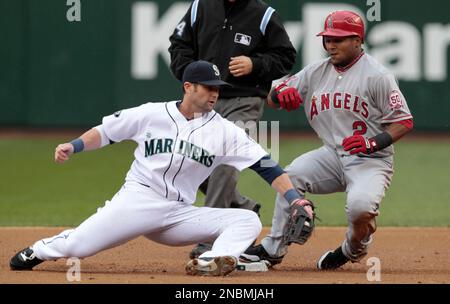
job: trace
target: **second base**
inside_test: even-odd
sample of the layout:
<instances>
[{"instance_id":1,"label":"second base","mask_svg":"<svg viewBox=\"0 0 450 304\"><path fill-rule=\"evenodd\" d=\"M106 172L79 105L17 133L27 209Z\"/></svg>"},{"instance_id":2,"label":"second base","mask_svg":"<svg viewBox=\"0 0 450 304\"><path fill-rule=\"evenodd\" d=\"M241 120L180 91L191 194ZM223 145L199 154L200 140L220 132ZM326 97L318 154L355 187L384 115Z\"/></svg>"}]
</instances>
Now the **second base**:
<instances>
[{"instance_id":1,"label":"second base","mask_svg":"<svg viewBox=\"0 0 450 304\"><path fill-rule=\"evenodd\" d=\"M247 263L239 261L236 267L236 270L254 272L264 272L268 271L268 267L265 261L253 262Z\"/></svg>"}]
</instances>

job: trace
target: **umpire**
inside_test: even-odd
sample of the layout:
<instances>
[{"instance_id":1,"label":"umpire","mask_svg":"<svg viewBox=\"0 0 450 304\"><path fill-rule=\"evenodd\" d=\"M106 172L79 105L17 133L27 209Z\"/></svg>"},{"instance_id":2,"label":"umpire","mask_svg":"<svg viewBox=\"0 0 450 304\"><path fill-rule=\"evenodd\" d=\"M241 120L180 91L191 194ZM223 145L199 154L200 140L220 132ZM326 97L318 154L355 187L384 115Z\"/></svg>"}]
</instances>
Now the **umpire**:
<instances>
[{"instance_id":1,"label":"umpire","mask_svg":"<svg viewBox=\"0 0 450 304\"><path fill-rule=\"evenodd\" d=\"M280 78L289 73L295 62L296 52L290 40L279 16L275 10L262 1L258 0L195 0L170 37L171 70L177 79L181 80L185 67L190 63L197 60L204 60L209 61L217 65L224 81L230 83L233 87L221 89L219 98L214 109L223 117L231 121L240 121L245 123L250 135L256 134L257 124L262 117L264 104L273 80ZM200 190L206 194L205 205L210 207L225 208L245 208L259 213L260 204L251 199L241 195L237 189L238 171L230 166L222 165L215 169L208 179L200 186ZM211 244L200 244L192 250L190 257L194 258L210 248Z\"/></svg>"}]
</instances>

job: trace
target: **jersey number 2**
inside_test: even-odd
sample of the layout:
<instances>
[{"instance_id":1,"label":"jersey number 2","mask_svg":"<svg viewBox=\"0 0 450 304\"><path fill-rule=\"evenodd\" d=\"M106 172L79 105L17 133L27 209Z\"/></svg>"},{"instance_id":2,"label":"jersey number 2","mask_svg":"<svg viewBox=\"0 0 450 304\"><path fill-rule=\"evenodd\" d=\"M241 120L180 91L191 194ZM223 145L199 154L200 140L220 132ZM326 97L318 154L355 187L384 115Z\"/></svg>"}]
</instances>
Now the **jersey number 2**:
<instances>
[{"instance_id":1,"label":"jersey number 2","mask_svg":"<svg viewBox=\"0 0 450 304\"><path fill-rule=\"evenodd\" d=\"M353 135L364 135L367 131L367 126L365 122L361 121L355 121L353 124L353 131L354 129Z\"/></svg>"}]
</instances>

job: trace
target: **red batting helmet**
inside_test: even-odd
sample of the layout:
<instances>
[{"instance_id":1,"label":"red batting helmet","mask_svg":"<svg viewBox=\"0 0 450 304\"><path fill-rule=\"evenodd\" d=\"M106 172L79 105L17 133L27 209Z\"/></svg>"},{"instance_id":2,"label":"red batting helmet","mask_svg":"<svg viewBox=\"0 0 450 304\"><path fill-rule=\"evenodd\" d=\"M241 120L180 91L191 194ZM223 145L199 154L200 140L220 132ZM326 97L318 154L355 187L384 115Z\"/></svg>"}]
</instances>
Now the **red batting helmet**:
<instances>
[{"instance_id":1,"label":"red batting helmet","mask_svg":"<svg viewBox=\"0 0 450 304\"><path fill-rule=\"evenodd\" d=\"M332 36L336 37L359 36L363 42L364 40L364 23L361 17L357 14L351 11L339 10L330 13L326 18L323 31L317 34L317 36Z\"/></svg>"}]
</instances>

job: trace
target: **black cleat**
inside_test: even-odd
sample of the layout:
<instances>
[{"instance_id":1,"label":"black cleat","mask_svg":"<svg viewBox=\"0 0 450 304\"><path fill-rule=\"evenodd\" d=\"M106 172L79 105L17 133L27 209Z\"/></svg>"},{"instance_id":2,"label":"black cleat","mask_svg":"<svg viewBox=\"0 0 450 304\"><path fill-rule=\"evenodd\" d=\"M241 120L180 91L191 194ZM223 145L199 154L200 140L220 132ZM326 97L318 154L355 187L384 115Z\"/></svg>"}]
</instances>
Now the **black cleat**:
<instances>
[{"instance_id":1,"label":"black cleat","mask_svg":"<svg viewBox=\"0 0 450 304\"><path fill-rule=\"evenodd\" d=\"M317 264L317 268L323 270L331 270L336 269L342 266L351 260L348 258L343 254L341 246L339 247L333 251L329 251L322 255L318 261Z\"/></svg>"},{"instance_id":2,"label":"black cleat","mask_svg":"<svg viewBox=\"0 0 450 304\"><path fill-rule=\"evenodd\" d=\"M191 259L195 259L205 252L210 251L212 248L212 244L208 243L199 243L193 248L189 254L189 258Z\"/></svg>"},{"instance_id":3,"label":"black cleat","mask_svg":"<svg viewBox=\"0 0 450 304\"><path fill-rule=\"evenodd\" d=\"M39 264L43 262L43 260L39 259L35 256L34 251L29 247L26 248L20 251L11 258L10 262L10 266L11 270L32 270L32 268Z\"/></svg>"},{"instance_id":4,"label":"black cleat","mask_svg":"<svg viewBox=\"0 0 450 304\"><path fill-rule=\"evenodd\" d=\"M276 257L270 256L261 244L254 246L250 246L245 252L240 255L240 260L247 263L252 262L266 261L270 264L267 266L272 267L281 263L284 256Z\"/></svg>"},{"instance_id":5,"label":"black cleat","mask_svg":"<svg viewBox=\"0 0 450 304\"><path fill-rule=\"evenodd\" d=\"M252 210L253 211L259 216L257 217L260 217L260 213L259 212L261 208L261 205L258 203L256 203Z\"/></svg>"}]
</instances>

